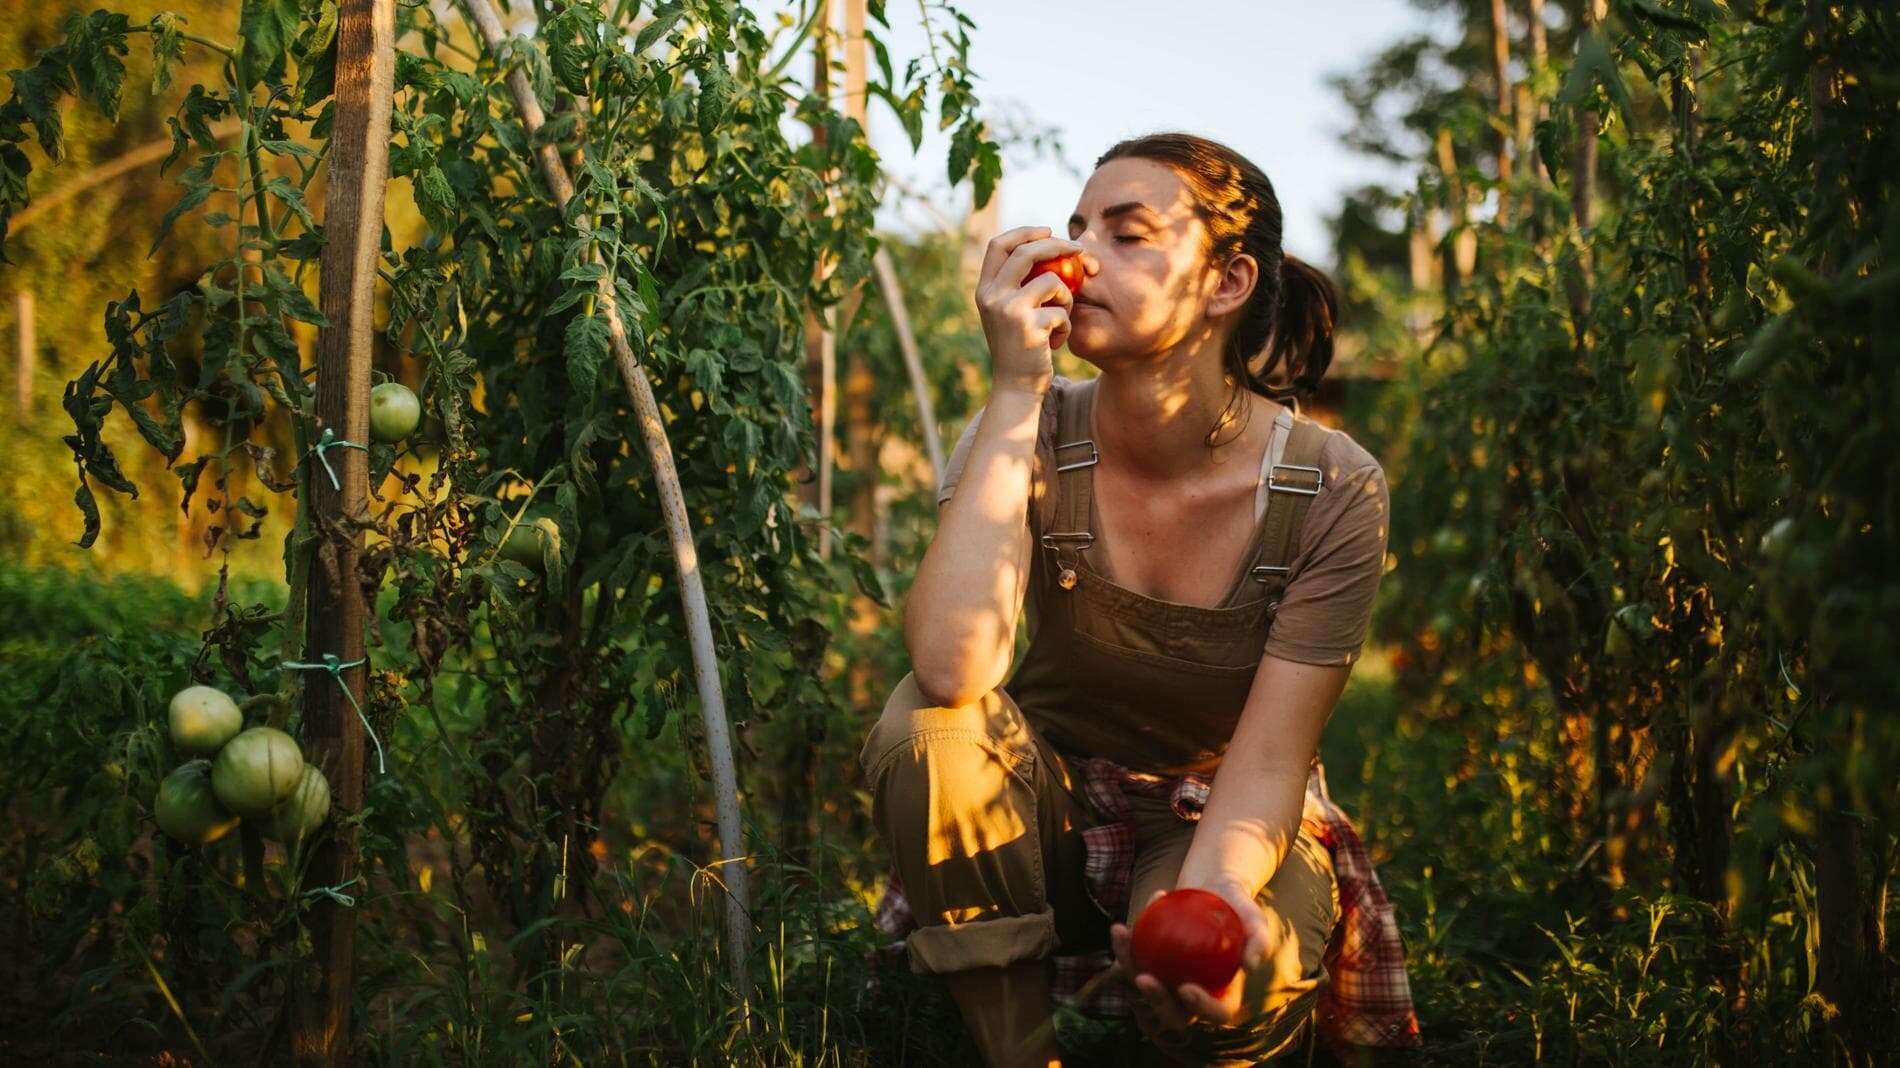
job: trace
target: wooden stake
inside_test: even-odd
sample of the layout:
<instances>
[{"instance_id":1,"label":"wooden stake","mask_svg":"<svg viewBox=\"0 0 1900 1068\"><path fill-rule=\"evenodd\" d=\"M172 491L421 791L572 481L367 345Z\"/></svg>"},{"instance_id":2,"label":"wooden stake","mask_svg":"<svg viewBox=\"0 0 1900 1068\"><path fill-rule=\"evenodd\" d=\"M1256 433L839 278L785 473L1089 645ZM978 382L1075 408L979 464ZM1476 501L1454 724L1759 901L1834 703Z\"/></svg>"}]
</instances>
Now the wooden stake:
<instances>
[{"instance_id":1,"label":"wooden stake","mask_svg":"<svg viewBox=\"0 0 1900 1068\"><path fill-rule=\"evenodd\" d=\"M377 279L385 195L393 85L395 0L343 0L338 9L334 123L329 153L319 303L331 325L318 333L316 423L344 440L366 443ZM363 514L367 505L367 453L359 449L336 449L328 456L342 483L335 489L326 478L310 478L312 515L319 536L311 576L305 662L316 662L331 653L345 663L363 659L366 608L356 570L365 535L348 521ZM361 664L334 678L313 672L304 689L303 745L306 758L327 775L333 798L332 834L319 839L309 872L312 885L340 886L356 878L357 835L352 821L363 805L364 735L346 687L361 706L368 670ZM319 897L310 909L320 973L317 988L293 999L292 1052L299 1064L339 1066L350 1062L355 910Z\"/></svg>"}]
</instances>

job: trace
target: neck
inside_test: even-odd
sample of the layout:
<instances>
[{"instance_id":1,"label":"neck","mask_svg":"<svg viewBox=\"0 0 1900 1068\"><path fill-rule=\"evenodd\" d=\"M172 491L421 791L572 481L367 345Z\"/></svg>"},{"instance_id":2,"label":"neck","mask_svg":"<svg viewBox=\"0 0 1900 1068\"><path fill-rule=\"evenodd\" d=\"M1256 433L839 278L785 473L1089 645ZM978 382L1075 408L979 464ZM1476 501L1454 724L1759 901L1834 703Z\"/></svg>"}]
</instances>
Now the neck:
<instances>
[{"instance_id":1,"label":"neck","mask_svg":"<svg viewBox=\"0 0 1900 1068\"><path fill-rule=\"evenodd\" d=\"M1236 397L1235 386L1227 381L1217 354L1188 359L1178 353L1144 364L1102 370L1095 388L1093 426L1100 450L1123 473L1145 481L1167 483L1208 470L1233 455L1258 456L1276 411L1263 420L1249 408L1259 399L1241 384ZM1207 439L1230 402L1234 401L1215 437L1221 444L1210 449Z\"/></svg>"}]
</instances>

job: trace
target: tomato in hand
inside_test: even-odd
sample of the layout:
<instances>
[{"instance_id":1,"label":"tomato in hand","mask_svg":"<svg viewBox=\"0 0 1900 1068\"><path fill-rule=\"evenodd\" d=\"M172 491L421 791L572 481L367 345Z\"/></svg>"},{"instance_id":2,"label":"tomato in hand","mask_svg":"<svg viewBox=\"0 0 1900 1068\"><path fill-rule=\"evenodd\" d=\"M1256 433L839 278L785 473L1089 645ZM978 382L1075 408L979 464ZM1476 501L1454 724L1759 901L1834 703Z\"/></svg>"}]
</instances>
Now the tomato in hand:
<instances>
[{"instance_id":1,"label":"tomato in hand","mask_svg":"<svg viewBox=\"0 0 1900 1068\"><path fill-rule=\"evenodd\" d=\"M1078 293L1083 284L1086 272L1080 255L1070 254L1034 264L1024 282L1026 282L1046 273L1053 273L1069 290L1071 294Z\"/></svg>"},{"instance_id":2,"label":"tomato in hand","mask_svg":"<svg viewBox=\"0 0 1900 1068\"><path fill-rule=\"evenodd\" d=\"M1196 888L1174 889L1153 902L1140 915L1132 931L1132 953L1139 970L1154 974L1170 991L1186 983L1197 983L1218 999L1240 968L1247 933L1235 910L1216 893Z\"/></svg>"}]
</instances>

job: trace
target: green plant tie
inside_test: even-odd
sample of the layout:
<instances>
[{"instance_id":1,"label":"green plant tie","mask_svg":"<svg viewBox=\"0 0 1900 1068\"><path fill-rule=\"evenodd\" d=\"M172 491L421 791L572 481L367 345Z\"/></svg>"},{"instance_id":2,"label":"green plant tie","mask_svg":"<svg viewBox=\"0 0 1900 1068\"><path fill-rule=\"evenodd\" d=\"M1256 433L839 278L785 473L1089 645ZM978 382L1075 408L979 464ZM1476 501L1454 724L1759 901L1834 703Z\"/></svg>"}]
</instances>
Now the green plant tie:
<instances>
[{"instance_id":1,"label":"green plant tie","mask_svg":"<svg viewBox=\"0 0 1900 1068\"><path fill-rule=\"evenodd\" d=\"M334 489L340 491L340 483L334 470L325 455L325 451L331 448L355 448L367 451L367 447L363 444L335 438L334 428L326 427L317 443L312 448L329 477Z\"/></svg>"},{"instance_id":2,"label":"green plant tie","mask_svg":"<svg viewBox=\"0 0 1900 1068\"><path fill-rule=\"evenodd\" d=\"M383 749L363 710L348 687L341 678L341 672L345 669L367 663L366 657L343 664L335 654L324 653L322 663L283 662L282 667L303 670L326 670L349 701L362 723L377 752L379 774L386 773Z\"/></svg>"},{"instance_id":3,"label":"green plant tie","mask_svg":"<svg viewBox=\"0 0 1900 1068\"><path fill-rule=\"evenodd\" d=\"M344 907L354 907L356 903L355 898L351 895L343 893L342 889L360 882L362 878L360 874L344 882L330 886L317 887L304 891L302 896L307 897L324 896Z\"/></svg>"}]
</instances>

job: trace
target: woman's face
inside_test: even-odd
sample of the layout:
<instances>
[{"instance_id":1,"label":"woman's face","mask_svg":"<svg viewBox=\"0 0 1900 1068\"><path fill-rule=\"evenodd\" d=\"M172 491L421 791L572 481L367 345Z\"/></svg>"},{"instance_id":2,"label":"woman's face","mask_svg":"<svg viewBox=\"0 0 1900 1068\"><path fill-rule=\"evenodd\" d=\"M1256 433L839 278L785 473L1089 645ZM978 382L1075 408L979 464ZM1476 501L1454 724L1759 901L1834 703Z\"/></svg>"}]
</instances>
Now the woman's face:
<instances>
[{"instance_id":1,"label":"woman's face","mask_svg":"<svg viewBox=\"0 0 1900 1068\"><path fill-rule=\"evenodd\" d=\"M1087 182L1068 227L1068 237L1084 246L1100 263L1099 273L1086 277L1071 314L1070 351L1098 367L1142 361L1200 341L1214 341L1225 320L1243 305L1253 286L1252 258L1241 254L1225 271L1215 270L1207 258L1208 233L1197 214L1190 189L1170 166L1152 160L1122 157L1099 167Z\"/></svg>"}]
</instances>

